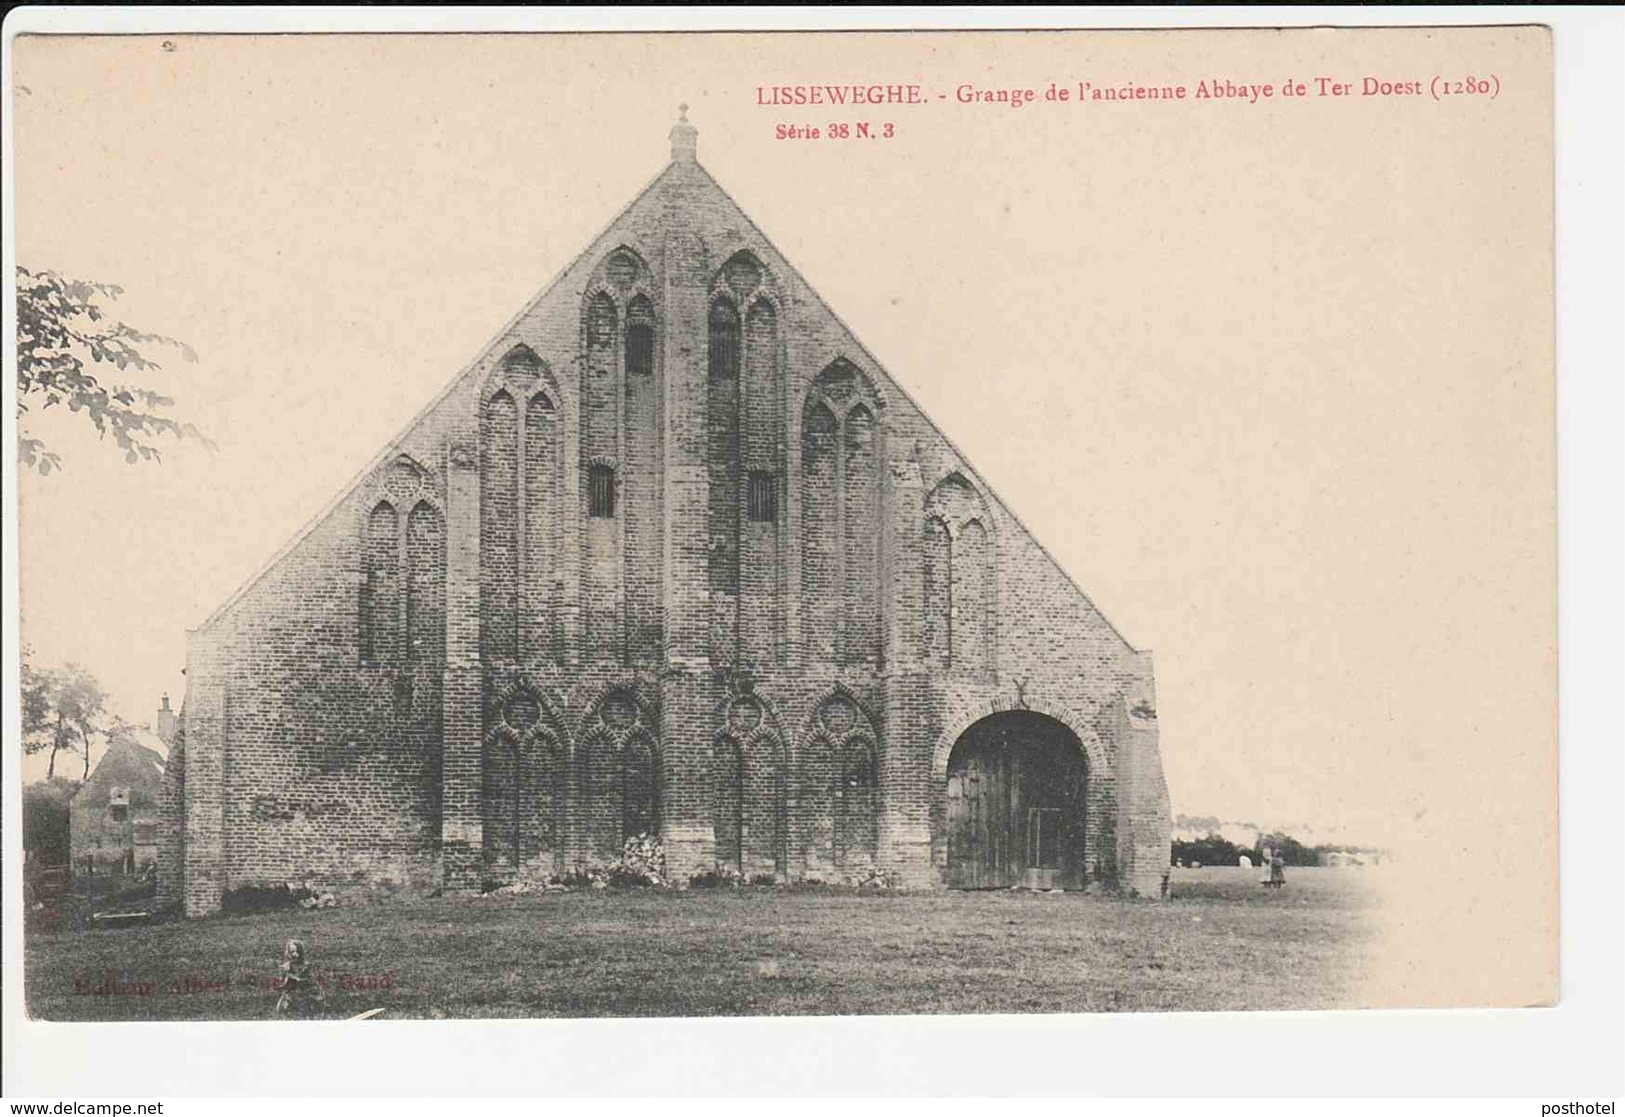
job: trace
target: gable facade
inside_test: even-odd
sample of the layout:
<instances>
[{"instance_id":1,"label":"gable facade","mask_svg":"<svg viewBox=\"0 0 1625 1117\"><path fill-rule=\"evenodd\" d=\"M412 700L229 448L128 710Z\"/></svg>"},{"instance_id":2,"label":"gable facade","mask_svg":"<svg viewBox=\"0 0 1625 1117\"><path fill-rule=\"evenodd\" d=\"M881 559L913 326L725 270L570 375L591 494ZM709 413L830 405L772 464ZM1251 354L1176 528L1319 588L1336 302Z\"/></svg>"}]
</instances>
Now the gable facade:
<instances>
[{"instance_id":1,"label":"gable facade","mask_svg":"<svg viewBox=\"0 0 1625 1117\"><path fill-rule=\"evenodd\" d=\"M71 860L76 874L83 876L112 876L142 871L158 859L162 824L163 781L165 769L164 742L144 734L145 745L133 732L114 734L89 778L80 786L69 803Z\"/></svg>"},{"instance_id":2,"label":"gable facade","mask_svg":"<svg viewBox=\"0 0 1625 1117\"><path fill-rule=\"evenodd\" d=\"M172 757L160 892L195 914L214 910L229 888L290 881L363 889L479 888L614 860L628 836L659 835L675 880L721 869L782 880L845 880L881 873L914 888L951 885L956 832L997 875L1043 858L1047 819L1015 782L992 830L956 744L986 717L1013 712L988 757L1025 749L1022 725L1043 726L1077 756L1076 816L1064 828L1066 888L1098 883L1153 894L1168 857L1168 822L1149 656L1130 647L694 158L694 129L677 124L670 166L265 570L190 634L181 762Z\"/></svg>"}]
</instances>

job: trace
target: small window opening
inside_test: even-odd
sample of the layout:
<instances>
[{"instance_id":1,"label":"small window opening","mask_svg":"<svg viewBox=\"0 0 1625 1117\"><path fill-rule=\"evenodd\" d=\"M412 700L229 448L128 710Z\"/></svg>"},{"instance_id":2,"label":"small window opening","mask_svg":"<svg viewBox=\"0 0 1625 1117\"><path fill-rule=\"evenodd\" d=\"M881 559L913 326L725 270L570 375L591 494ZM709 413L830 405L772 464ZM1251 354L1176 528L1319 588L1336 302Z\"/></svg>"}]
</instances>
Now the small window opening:
<instances>
[{"instance_id":1,"label":"small window opening","mask_svg":"<svg viewBox=\"0 0 1625 1117\"><path fill-rule=\"evenodd\" d=\"M720 301L713 304L709 316L708 361L709 376L713 380L728 380L738 377L740 362L740 327L738 315L731 305Z\"/></svg>"},{"instance_id":2,"label":"small window opening","mask_svg":"<svg viewBox=\"0 0 1625 1117\"><path fill-rule=\"evenodd\" d=\"M594 464L589 467L589 516L595 518L613 518L615 514L615 472L612 467L602 464Z\"/></svg>"},{"instance_id":3,"label":"small window opening","mask_svg":"<svg viewBox=\"0 0 1625 1117\"><path fill-rule=\"evenodd\" d=\"M774 474L762 471L752 471L748 479L748 519L754 522L777 522L777 488Z\"/></svg>"},{"instance_id":4,"label":"small window opening","mask_svg":"<svg viewBox=\"0 0 1625 1117\"><path fill-rule=\"evenodd\" d=\"M647 375L653 373L654 332L651 326L641 323L635 323L628 327L626 335L626 365L628 374L636 376Z\"/></svg>"}]
</instances>

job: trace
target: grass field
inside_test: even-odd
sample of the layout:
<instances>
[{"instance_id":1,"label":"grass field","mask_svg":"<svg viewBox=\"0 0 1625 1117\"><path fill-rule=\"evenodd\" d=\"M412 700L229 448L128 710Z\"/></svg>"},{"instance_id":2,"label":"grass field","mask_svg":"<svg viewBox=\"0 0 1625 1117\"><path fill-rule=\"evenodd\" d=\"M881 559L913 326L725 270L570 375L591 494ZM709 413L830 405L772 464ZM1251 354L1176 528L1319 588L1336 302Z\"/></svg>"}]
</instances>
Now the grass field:
<instances>
[{"instance_id":1,"label":"grass field","mask_svg":"<svg viewBox=\"0 0 1625 1117\"><path fill-rule=\"evenodd\" d=\"M24 984L31 1016L47 1019L258 1019L273 1016L275 976L284 939L302 937L329 993L310 1015L341 1018L379 1007L387 1018L1081 1012L1339 1007L1351 1004L1351 983L1370 953L1372 893L1361 870L1298 869L1279 893L1264 890L1251 870L1174 869L1171 900L1157 903L1078 894L809 892L787 889L594 892L424 899L394 904L237 916L127 928L29 936Z\"/></svg>"}]
</instances>

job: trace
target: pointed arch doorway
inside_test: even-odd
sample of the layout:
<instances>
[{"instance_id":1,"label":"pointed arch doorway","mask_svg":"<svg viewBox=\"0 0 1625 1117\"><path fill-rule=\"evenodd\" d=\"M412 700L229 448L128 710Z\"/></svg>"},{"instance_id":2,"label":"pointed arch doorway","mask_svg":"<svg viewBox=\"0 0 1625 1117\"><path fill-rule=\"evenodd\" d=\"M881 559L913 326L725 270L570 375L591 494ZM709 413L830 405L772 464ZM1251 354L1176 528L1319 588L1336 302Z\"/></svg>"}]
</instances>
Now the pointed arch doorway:
<instances>
[{"instance_id":1,"label":"pointed arch doorway","mask_svg":"<svg viewBox=\"0 0 1625 1117\"><path fill-rule=\"evenodd\" d=\"M970 726L955 743L948 762L948 864L951 889L991 889L1015 887L1081 889L1084 885L1087 767L1084 750L1076 734L1060 721L1035 711L1017 710L991 714Z\"/></svg>"}]
</instances>

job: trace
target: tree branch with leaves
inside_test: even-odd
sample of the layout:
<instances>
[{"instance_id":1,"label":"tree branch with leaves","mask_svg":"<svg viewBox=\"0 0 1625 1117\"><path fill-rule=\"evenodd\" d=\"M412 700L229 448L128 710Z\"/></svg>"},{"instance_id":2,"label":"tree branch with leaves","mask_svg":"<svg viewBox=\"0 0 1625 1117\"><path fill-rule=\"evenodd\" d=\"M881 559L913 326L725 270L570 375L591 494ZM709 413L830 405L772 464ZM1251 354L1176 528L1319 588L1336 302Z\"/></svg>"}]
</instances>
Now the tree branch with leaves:
<instances>
[{"instance_id":1,"label":"tree branch with leaves","mask_svg":"<svg viewBox=\"0 0 1625 1117\"><path fill-rule=\"evenodd\" d=\"M25 755L50 749L47 779L55 778L55 764L59 752L83 752L83 779L89 778L91 737L123 725L117 718L108 725L105 705L107 694L93 675L80 664L69 664L60 668L37 667L32 662L31 648L24 644L21 666L22 742Z\"/></svg>"},{"instance_id":2,"label":"tree branch with leaves","mask_svg":"<svg viewBox=\"0 0 1625 1117\"><path fill-rule=\"evenodd\" d=\"M117 285L65 278L50 270L35 272L19 266L16 270L17 296L18 417L20 429L32 403L45 410L59 405L85 415L103 438L111 435L127 462L162 461L156 437L192 438L212 448L213 444L194 426L159 413L175 402L155 390L124 381L128 375L157 371L163 366L141 351L161 345L179 352L190 363L198 356L186 343L110 320L101 303L116 300L124 291ZM19 462L46 475L61 467L60 457L40 439L24 435L19 429ZM103 383L98 373L116 372L118 383Z\"/></svg>"}]
</instances>

